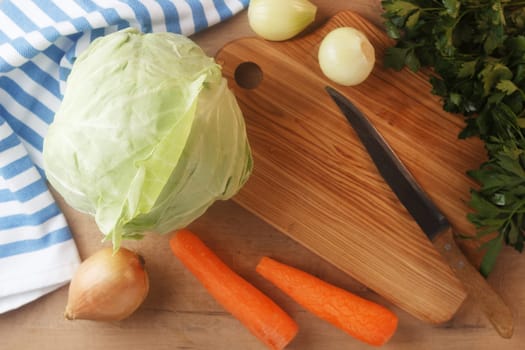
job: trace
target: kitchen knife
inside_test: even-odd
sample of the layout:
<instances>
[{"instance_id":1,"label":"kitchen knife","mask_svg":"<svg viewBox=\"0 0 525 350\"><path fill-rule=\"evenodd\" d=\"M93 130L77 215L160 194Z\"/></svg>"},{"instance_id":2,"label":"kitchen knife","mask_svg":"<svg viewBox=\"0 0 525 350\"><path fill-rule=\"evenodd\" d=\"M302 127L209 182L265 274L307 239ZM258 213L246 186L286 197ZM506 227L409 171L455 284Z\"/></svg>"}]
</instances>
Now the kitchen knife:
<instances>
[{"instance_id":1,"label":"kitchen knife","mask_svg":"<svg viewBox=\"0 0 525 350\"><path fill-rule=\"evenodd\" d=\"M325 88L352 126L371 157L379 172L398 198L444 258L464 286L468 293L479 306L500 335L505 338L513 337L513 320L511 311L501 298L492 288L485 279L468 261L455 242L453 230L449 222L445 216L426 194L375 128L363 114L345 97L336 90L330 87Z\"/></svg>"}]
</instances>

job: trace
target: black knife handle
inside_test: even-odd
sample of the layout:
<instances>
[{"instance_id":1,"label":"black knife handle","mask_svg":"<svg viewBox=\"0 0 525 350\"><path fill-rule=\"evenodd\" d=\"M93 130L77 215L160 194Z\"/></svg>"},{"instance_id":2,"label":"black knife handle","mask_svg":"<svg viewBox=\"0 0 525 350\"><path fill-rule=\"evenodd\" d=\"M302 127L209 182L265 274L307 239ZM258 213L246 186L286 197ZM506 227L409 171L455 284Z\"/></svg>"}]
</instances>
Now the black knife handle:
<instances>
[{"instance_id":1,"label":"black knife handle","mask_svg":"<svg viewBox=\"0 0 525 350\"><path fill-rule=\"evenodd\" d=\"M433 241L434 245L445 259L455 274L464 286L468 293L479 306L497 331L503 338L511 338L513 333L513 317L509 308L494 289L490 286L484 277L470 263L455 242L453 230L449 229L437 235Z\"/></svg>"}]
</instances>

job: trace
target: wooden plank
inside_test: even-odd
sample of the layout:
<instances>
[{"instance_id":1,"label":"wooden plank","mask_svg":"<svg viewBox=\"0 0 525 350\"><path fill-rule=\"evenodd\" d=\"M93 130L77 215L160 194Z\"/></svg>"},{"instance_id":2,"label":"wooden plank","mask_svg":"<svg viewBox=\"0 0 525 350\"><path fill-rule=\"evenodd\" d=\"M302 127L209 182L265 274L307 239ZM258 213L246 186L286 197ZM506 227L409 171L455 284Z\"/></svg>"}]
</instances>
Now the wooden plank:
<instances>
[{"instance_id":1,"label":"wooden plank","mask_svg":"<svg viewBox=\"0 0 525 350\"><path fill-rule=\"evenodd\" d=\"M479 165L484 154L481 143L458 141L457 136L463 120L442 111L440 104L429 92L427 77L406 72L402 74L383 68L382 59L384 49L392 44L382 30L354 12L345 11L339 13L318 30L301 38L285 42L270 42L256 37L237 40L221 49L216 57L237 96L246 119L248 133L254 156L255 170L250 180L235 199L240 204L286 234L392 302L422 320L437 323L450 319L462 303L466 295L461 285L381 177L350 126L323 89L329 83L345 94L369 117L417 179L458 230L465 234L473 234L473 227L465 218L469 189L473 185L464 172ZM355 87L338 87L323 76L317 62L317 49L323 37L331 30L340 26L353 26L363 31L375 47L377 60L373 73L363 84ZM256 88L245 89L238 85L235 77L238 67L249 62L262 71L262 79Z\"/></svg>"}]
</instances>

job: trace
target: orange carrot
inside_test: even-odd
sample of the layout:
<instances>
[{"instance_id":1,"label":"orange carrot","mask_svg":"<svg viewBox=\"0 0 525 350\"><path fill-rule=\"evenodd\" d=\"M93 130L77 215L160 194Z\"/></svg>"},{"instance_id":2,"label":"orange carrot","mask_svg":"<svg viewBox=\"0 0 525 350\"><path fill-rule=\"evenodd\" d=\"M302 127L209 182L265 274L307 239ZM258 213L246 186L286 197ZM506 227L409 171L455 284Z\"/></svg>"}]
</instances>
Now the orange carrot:
<instances>
[{"instance_id":1,"label":"orange carrot","mask_svg":"<svg viewBox=\"0 0 525 350\"><path fill-rule=\"evenodd\" d=\"M332 324L358 339L371 345L379 346L384 344L391 338L397 327L398 319L396 315L386 308L326 282L316 277L298 269L276 261L268 257L263 257L256 267L256 271L275 285L299 304L320 318Z\"/></svg>"},{"instance_id":2,"label":"orange carrot","mask_svg":"<svg viewBox=\"0 0 525 350\"><path fill-rule=\"evenodd\" d=\"M236 273L221 260L212 250L207 247L199 237L189 230L179 230L170 240L170 246L174 255L178 257L183 264L203 285L216 300L220 304L271 349L282 349L294 338L298 331L298 326L292 318L266 295Z\"/></svg>"}]
</instances>

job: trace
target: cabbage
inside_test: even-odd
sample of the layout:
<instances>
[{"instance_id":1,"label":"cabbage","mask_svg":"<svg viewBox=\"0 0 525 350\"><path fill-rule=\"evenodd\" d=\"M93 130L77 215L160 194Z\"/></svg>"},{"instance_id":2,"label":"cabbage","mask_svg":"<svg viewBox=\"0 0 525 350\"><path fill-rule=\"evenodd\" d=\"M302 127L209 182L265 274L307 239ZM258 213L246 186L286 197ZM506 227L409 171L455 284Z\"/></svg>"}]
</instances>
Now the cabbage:
<instances>
[{"instance_id":1,"label":"cabbage","mask_svg":"<svg viewBox=\"0 0 525 350\"><path fill-rule=\"evenodd\" d=\"M126 29L95 40L77 59L68 78L63 100L46 135L43 151L45 173L50 183L71 207L94 216L98 226L107 239L111 239L114 247L119 247L122 239L141 238L147 232L166 233L186 226L204 213L214 201L228 199L235 195L248 179L252 169L252 159L243 117L234 95L229 89L218 64L195 43L185 36L171 33L143 34L134 29Z\"/></svg>"}]
</instances>

